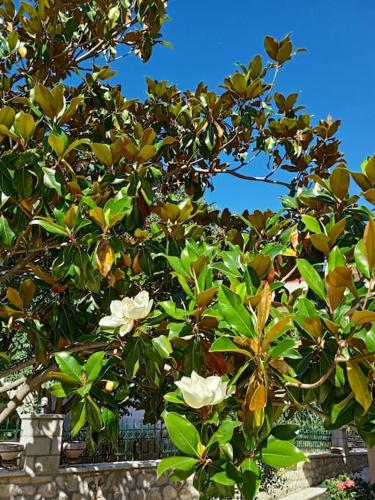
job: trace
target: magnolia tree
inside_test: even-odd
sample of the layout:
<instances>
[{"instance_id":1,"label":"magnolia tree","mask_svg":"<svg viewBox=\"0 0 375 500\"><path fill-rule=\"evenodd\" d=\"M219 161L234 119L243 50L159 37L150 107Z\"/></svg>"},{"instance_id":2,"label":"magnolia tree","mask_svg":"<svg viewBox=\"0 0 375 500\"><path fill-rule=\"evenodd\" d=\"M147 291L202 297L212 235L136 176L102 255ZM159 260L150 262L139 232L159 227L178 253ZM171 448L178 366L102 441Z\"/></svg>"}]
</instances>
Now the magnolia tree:
<instances>
[{"instance_id":1,"label":"magnolia tree","mask_svg":"<svg viewBox=\"0 0 375 500\"><path fill-rule=\"evenodd\" d=\"M347 167L335 135L340 123L329 118L315 123L299 104L297 92L284 96L275 90L276 74L296 53L289 36L281 40L265 37L265 56L257 55L225 79L218 94L200 83L194 91L182 91L164 81L147 80L146 100L126 100L119 85L107 83L114 73L110 63L132 52L147 61L155 44L166 44L159 34L167 13L163 0L42 0L18 3L2 0L0 4L1 95L0 124L0 176L1 392L16 391L0 414L0 423L9 417L32 391L47 392L57 400L55 412L71 411L72 435L87 427L90 441L117 436L119 416L131 408L143 409L146 423L163 419L179 455L161 460L158 474L169 473L172 481L194 475L194 483L203 498L231 496L236 484L246 499L254 499L260 480L260 466L285 467L306 459L293 443L298 431L294 425L277 425L280 415L304 407L324 416L327 429L353 424L369 445L375 444L374 421L375 304L374 300L375 224L369 205L375 201L375 157L369 157L358 172ZM257 183L282 185L285 192L279 212L246 211L240 215L214 209L204 201L204 193L218 175L249 181L249 196ZM252 166L263 167L262 176L252 175ZM350 193L350 182L356 183L356 195Z\"/></svg>"}]
</instances>

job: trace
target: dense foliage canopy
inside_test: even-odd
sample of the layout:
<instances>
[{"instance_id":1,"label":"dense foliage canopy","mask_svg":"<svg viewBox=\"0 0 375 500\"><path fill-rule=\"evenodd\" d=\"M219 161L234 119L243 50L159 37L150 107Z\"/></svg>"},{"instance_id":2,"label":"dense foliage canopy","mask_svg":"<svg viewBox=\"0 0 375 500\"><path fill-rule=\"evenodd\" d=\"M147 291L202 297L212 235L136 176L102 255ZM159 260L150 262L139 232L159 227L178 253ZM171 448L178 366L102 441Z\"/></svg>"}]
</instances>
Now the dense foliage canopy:
<instances>
[{"instance_id":1,"label":"dense foliage canopy","mask_svg":"<svg viewBox=\"0 0 375 500\"><path fill-rule=\"evenodd\" d=\"M375 304L374 300L375 224L369 205L375 201L375 157L369 157L358 172L348 169L335 136L340 123L329 117L316 123L298 102L298 93L284 96L275 90L277 72L297 53L289 36L279 41L265 37L265 57L256 56L225 79L218 94L201 82L194 91L182 91L164 81L147 80L148 97L143 101L124 98L119 85L111 86L111 62L132 52L147 61L155 44L166 44L159 34L166 16L166 2L159 0L53 0L23 1L18 8L11 0L0 0L0 181L1 391L18 388L0 416L3 422L32 391L43 390L58 398L54 411L72 411L73 435L88 423L92 438L115 436L119 416L130 407L144 409L147 423L163 417L171 438L182 455L162 460L159 473L172 469L175 480L195 473L195 484L205 498L230 495L236 483L246 498L253 498L259 482L259 462L280 468L305 459L294 445L295 426L274 424L282 413L304 407L324 415L327 429L352 424L370 444L375 444L374 419ZM249 200L257 182L276 183L286 187L281 210L235 214L208 206L203 195L216 175L231 175L249 182ZM254 166L264 165L262 177L251 175ZM355 180L357 194L351 194L350 181Z\"/></svg>"}]
</instances>

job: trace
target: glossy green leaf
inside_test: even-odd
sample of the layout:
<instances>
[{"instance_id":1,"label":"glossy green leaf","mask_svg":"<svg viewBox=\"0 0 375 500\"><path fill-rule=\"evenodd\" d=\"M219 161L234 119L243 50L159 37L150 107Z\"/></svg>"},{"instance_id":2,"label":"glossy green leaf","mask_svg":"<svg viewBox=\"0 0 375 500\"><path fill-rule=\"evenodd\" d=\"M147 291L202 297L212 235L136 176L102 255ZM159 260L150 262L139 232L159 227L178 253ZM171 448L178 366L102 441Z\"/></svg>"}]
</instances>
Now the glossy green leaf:
<instances>
[{"instance_id":1,"label":"glossy green leaf","mask_svg":"<svg viewBox=\"0 0 375 500\"><path fill-rule=\"evenodd\" d=\"M87 420L89 424L93 429L94 431L98 432L101 430L103 423L102 421L100 409L98 405L91 396L87 396L86 401Z\"/></svg>"},{"instance_id":2,"label":"glossy green leaf","mask_svg":"<svg viewBox=\"0 0 375 500\"><path fill-rule=\"evenodd\" d=\"M301 218L307 229L312 232L318 234L322 233L321 227L318 220L316 218L309 215L302 215L302 217Z\"/></svg>"},{"instance_id":3,"label":"glossy green leaf","mask_svg":"<svg viewBox=\"0 0 375 500\"><path fill-rule=\"evenodd\" d=\"M187 456L195 457L199 457L199 446L201 446L200 436L199 436L198 432L192 423L185 417L174 412L163 412L163 418L170 438L177 448Z\"/></svg>"},{"instance_id":4,"label":"glossy green leaf","mask_svg":"<svg viewBox=\"0 0 375 500\"><path fill-rule=\"evenodd\" d=\"M277 439L271 436L268 440L266 446L261 451L261 460L265 464L275 468L283 468L292 466L302 461L306 461L307 457L290 441L285 441Z\"/></svg>"},{"instance_id":5,"label":"glossy green leaf","mask_svg":"<svg viewBox=\"0 0 375 500\"><path fill-rule=\"evenodd\" d=\"M74 438L86 423L86 416L87 414L86 409L86 405L81 403L80 404L76 404L73 408L72 412L72 416L71 425L72 425L71 432L72 437Z\"/></svg>"},{"instance_id":6,"label":"glossy green leaf","mask_svg":"<svg viewBox=\"0 0 375 500\"><path fill-rule=\"evenodd\" d=\"M241 464L240 468L242 473L243 480L242 484L240 488L244 500L254 500L258 491L260 485L261 479L261 475L260 470L255 460L249 459L251 458L246 458Z\"/></svg>"},{"instance_id":7,"label":"glossy green leaf","mask_svg":"<svg viewBox=\"0 0 375 500\"><path fill-rule=\"evenodd\" d=\"M87 382L92 382L97 379L98 376L102 368L105 354L106 353L102 351L98 351L98 352L93 353L88 359L85 365L85 370L87 377Z\"/></svg>"},{"instance_id":8,"label":"glossy green leaf","mask_svg":"<svg viewBox=\"0 0 375 500\"><path fill-rule=\"evenodd\" d=\"M361 239L356 245L354 251L354 256L356 265L359 272L369 279L371 276L371 272L366 255L364 245L363 239Z\"/></svg>"},{"instance_id":9,"label":"glossy green leaf","mask_svg":"<svg viewBox=\"0 0 375 500\"><path fill-rule=\"evenodd\" d=\"M251 356L250 352L236 345L229 337L225 336L221 336L214 341L210 348L210 352L235 352L251 357Z\"/></svg>"},{"instance_id":10,"label":"glossy green leaf","mask_svg":"<svg viewBox=\"0 0 375 500\"><path fill-rule=\"evenodd\" d=\"M171 457L163 458L158 465L157 470L157 476L158 478L168 470L189 471L193 472L194 468L199 462L199 460L195 458L183 456L173 456Z\"/></svg>"},{"instance_id":11,"label":"glossy green leaf","mask_svg":"<svg viewBox=\"0 0 375 500\"><path fill-rule=\"evenodd\" d=\"M6 219L4 215L0 215L0 244L4 246L6 248L10 248L12 244L12 242L15 236L15 234L10 227L10 226L7 219Z\"/></svg>"},{"instance_id":12,"label":"glossy green leaf","mask_svg":"<svg viewBox=\"0 0 375 500\"><path fill-rule=\"evenodd\" d=\"M155 348L163 359L168 359L173 350L171 343L168 337L164 335L160 335L162 336L152 338L152 342Z\"/></svg>"},{"instance_id":13,"label":"glossy green leaf","mask_svg":"<svg viewBox=\"0 0 375 500\"><path fill-rule=\"evenodd\" d=\"M298 436L299 430L299 426L295 424L285 424L281 425L278 425L272 428L272 432L271 430L273 436L280 440L285 440L290 441L294 439Z\"/></svg>"},{"instance_id":14,"label":"glossy green leaf","mask_svg":"<svg viewBox=\"0 0 375 500\"><path fill-rule=\"evenodd\" d=\"M30 224L34 225L38 225L42 227L47 231L53 234L54 234L67 237L68 233L68 232L66 228L55 223L51 220L41 219L35 219L30 222Z\"/></svg>"},{"instance_id":15,"label":"glossy green leaf","mask_svg":"<svg viewBox=\"0 0 375 500\"><path fill-rule=\"evenodd\" d=\"M322 279L319 275L315 268L307 261L303 259L297 259L296 261L298 269L301 275L306 282L310 289L319 297L323 300L325 300L325 290L324 283Z\"/></svg>"},{"instance_id":16,"label":"glossy green leaf","mask_svg":"<svg viewBox=\"0 0 375 500\"><path fill-rule=\"evenodd\" d=\"M209 440L207 446L208 447L215 443L222 445L229 442L232 438L234 430L237 427L238 423L236 420L232 420L228 418L221 423L219 427L214 433Z\"/></svg>"},{"instance_id":17,"label":"glossy green leaf","mask_svg":"<svg viewBox=\"0 0 375 500\"><path fill-rule=\"evenodd\" d=\"M240 297L225 286L221 286L218 293L218 305L219 309L222 314L224 319L231 329L240 334L243 334L249 337L254 337L254 330L250 314L243 304Z\"/></svg>"},{"instance_id":18,"label":"glossy green leaf","mask_svg":"<svg viewBox=\"0 0 375 500\"><path fill-rule=\"evenodd\" d=\"M62 372L68 375L77 382L80 383L81 381L81 374L83 370L82 366L78 362L74 357L74 356L67 352L60 352L55 354L55 359L60 370Z\"/></svg>"},{"instance_id":19,"label":"glossy green leaf","mask_svg":"<svg viewBox=\"0 0 375 500\"><path fill-rule=\"evenodd\" d=\"M56 176L56 172L54 169L46 167L42 167L42 169L44 173L44 177L43 179L44 185L51 189L53 189L61 196L62 192L60 183L57 181Z\"/></svg>"}]
</instances>

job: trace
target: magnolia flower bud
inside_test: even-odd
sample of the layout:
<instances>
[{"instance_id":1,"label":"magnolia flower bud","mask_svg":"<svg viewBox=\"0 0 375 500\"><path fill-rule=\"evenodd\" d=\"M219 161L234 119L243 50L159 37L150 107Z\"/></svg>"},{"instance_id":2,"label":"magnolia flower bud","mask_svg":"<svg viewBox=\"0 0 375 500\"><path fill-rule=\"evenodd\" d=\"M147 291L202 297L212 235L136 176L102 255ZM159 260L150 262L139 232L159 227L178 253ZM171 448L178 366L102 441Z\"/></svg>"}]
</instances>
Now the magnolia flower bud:
<instances>
[{"instance_id":1,"label":"magnolia flower bud","mask_svg":"<svg viewBox=\"0 0 375 500\"><path fill-rule=\"evenodd\" d=\"M186 404L191 407L197 409L206 406L212 406L220 403L228 397L227 388L228 382L223 382L219 376L211 376L206 378L202 377L193 371L190 377L184 377L179 381L175 383L182 393L183 398Z\"/></svg>"}]
</instances>

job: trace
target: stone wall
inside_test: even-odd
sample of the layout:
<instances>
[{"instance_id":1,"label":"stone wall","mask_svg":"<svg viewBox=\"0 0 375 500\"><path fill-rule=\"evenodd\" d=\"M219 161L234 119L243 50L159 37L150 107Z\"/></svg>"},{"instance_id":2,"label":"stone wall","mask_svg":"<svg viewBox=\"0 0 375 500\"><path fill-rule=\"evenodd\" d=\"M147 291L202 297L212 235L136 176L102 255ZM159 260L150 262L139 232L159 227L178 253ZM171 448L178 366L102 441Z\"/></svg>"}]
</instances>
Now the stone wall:
<instances>
[{"instance_id":1,"label":"stone wall","mask_svg":"<svg viewBox=\"0 0 375 500\"><path fill-rule=\"evenodd\" d=\"M170 483L166 476L156 479L156 461L145 461L141 462L122 462L99 464L91 464L85 466L60 468L57 474L53 476L28 474L23 471L11 472L0 471L0 499L15 500L43 500L47 499L66 500L169 500L177 499L184 500L194 500L198 498L197 493L192 486L190 481L179 483Z\"/></svg>"},{"instance_id":2,"label":"stone wall","mask_svg":"<svg viewBox=\"0 0 375 500\"><path fill-rule=\"evenodd\" d=\"M179 483L171 483L166 475L157 480L156 473L157 461L127 462L119 462L60 467L60 458L62 427L63 420L61 416L51 415L39 415L22 419L20 442L24 444L25 450L21 470L12 470L0 469L0 499L15 500L43 500L47 499L68 500L194 500L199 498L190 480ZM340 453L311 454L310 461L285 470L281 473L283 486L278 486L272 497L261 494L261 498L284 498L287 493L319 484L325 479L346 471L358 471L367 466L367 452L345 453L345 448L339 447Z\"/></svg>"},{"instance_id":3,"label":"stone wall","mask_svg":"<svg viewBox=\"0 0 375 500\"><path fill-rule=\"evenodd\" d=\"M0 471L0 500L43 500L47 499L66 500L194 500L199 498L190 481L179 483L170 483L166 476L156 479L156 472L157 461L143 461L141 462L120 462L100 464L92 464L73 467L60 467L55 475L39 474L31 474L24 471ZM282 474L284 486L276 489L275 493L271 496L262 493L260 499L279 498L284 498L286 494L319 484L325 479L346 471L358 471L367 466L367 454L363 452L354 452L346 457L342 455L329 453L309 455L310 461L285 470Z\"/></svg>"},{"instance_id":4,"label":"stone wall","mask_svg":"<svg viewBox=\"0 0 375 500\"><path fill-rule=\"evenodd\" d=\"M283 470L280 476L280 486L272 496L264 495L261 496L262 500L270 498L284 498L286 494L296 492L305 488L321 484L324 480L338 475L345 472L358 472L369 465L366 451L349 452L347 455L334 453L323 453L309 454L309 462L300 463L293 467Z\"/></svg>"}]
</instances>

